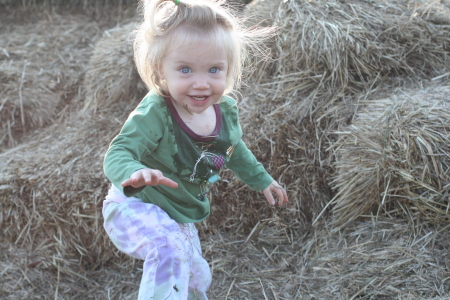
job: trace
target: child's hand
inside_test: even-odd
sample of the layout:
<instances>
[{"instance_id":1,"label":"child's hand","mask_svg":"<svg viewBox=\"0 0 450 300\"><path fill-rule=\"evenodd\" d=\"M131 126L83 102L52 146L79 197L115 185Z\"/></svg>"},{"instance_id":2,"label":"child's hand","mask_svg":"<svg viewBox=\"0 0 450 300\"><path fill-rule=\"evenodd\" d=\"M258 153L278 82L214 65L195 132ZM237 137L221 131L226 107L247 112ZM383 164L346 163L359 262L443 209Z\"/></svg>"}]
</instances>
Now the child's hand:
<instances>
[{"instance_id":1,"label":"child's hand","mask_svg":"<svg viewBox=\"0 0 450 300\"><path fill-rule=\"evenodd\" d=\"M283 203L287 203L288 199L287 194L284 188L282 187L274 180L267 188L262 191L270 205L275 205L275 201L272 194L274 193L277 195L278 199L278 205L282 207Z\"/></svg>"},{"instance_id":2,"label":"child's hand","mask_svg":"<svg viewBox=\"0 0 450 300\"><path fill-rule=\"evenodd\" d=\"M153 169L145 168L146 169L141 169L133 173L130 178L121 183L123 187L127 186L131 186L135 188L141 187L145 185L153 186L160 185L165 185L172 188L177 188L178 184L174 181L164 176L161 171Z\"/></svg>"}]
</instances>

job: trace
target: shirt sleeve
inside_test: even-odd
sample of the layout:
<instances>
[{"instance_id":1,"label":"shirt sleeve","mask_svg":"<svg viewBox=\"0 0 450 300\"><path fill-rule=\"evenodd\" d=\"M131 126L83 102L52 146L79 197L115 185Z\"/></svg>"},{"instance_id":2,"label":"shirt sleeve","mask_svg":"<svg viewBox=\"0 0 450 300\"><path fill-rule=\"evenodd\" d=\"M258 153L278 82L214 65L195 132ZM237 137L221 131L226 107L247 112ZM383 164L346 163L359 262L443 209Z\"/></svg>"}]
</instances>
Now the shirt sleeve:
<instances>
[{"instance_id":1,"label":"shirt sleeve","mask_svg":"<svg viewBox=\"0 0 450 300\"><path fill-rule=\"evenodd\" d=\"M132 196L141 191L144 187L138 188L134 188L130 186L124 189L120 184L125 180L130 178L131 174L140 169L147 168L142 162L145 161L144 157L153 151L158 145L158 141L163 134L162 121L160 114L156 113L154 108L152 111L152 105L145 105L141 103L139 107L132 112L123 126L119 134L112 141L105 155L104 162L104 172L107 178L128 197Z\"/></svg>"},{"instance_id":2,"label":"shirt sleeve","mask_svg":"<svg viewBox=\"0 0 450 300\"><path fill-rule=\"evenodd\" d=\"M238 141L229 160L226 164L226 167L230 169L237 177L253 189L260 192L270 185L273 179L267 172L262 164L258 162L255 156L246 146L242 139L242 130L239 121L239 110L236 101L229 97L225 97L226 105L223 110L233 125L231 130L236 134Z\"/></svg>"},{"instance_id":3,"label":"shirt sleeve","mask_svg":"<svg viewBox=\"0 0 450 300\"><path fill-rule=\"evenodd\" d=\"M250 151L241 139L235 148L231 157L226 166L240 179L249 186L253 189L257 191L261 191L270 185L273 179L266 171L263 165L258 161L251 151Z\"/></svg>"}]
</instances>

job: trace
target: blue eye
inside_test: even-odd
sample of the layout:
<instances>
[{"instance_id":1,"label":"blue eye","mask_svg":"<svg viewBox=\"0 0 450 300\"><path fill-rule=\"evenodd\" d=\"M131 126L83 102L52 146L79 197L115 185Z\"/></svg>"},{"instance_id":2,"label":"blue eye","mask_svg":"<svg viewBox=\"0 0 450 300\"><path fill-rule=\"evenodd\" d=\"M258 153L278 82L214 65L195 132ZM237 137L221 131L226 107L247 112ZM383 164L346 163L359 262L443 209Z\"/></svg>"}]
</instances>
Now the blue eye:
<instances>
[{"instance_id":1,"label":"blue eye","mask_svg":"<svg viewBox=\"0 0 450 300\"><path fill-rule=\"evenodd\" d=\"M188 67L184 67L179 70L184 74L188 74L190 71L190 69Z\"/></svg>"},{"instance_id":2,"label":"blue eye","mask_svg":"<svg viewBox=\"0 0 450 300\"><path fill-rule=\"evenodd\" d=\"M211 74L212 72L214 74L219 72L219 68L215 67L214 67L209 70Z\"/></svg>"}]
</instances>

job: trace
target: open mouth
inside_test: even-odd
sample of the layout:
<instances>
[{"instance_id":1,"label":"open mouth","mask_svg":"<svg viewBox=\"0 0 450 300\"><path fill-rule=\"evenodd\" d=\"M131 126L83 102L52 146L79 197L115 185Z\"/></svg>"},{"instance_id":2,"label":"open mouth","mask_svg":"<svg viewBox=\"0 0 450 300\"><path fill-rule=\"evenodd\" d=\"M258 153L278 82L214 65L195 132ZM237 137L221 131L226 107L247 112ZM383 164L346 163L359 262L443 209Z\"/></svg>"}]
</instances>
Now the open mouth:
<instances>
[{"instance_id":1,"label":"open mouth","mask_svg":"<svg viewBox=\"0 0 450 300\"><path fill-rule=\"evenodd\" d=\"M198 104L206 102L209 98L209 96L190 96L191 100L195 103L199 103Z\"/></svg>"},{"instance_id":2,"label":"open mouth","mask_svg":"<svg viewBox=\"0 0 450 300\"><path fill-rule=\"evenodd\" d=\"M205 96L191 96L191 98L197 101L203 101L207 99L209 97Z\"/></svg>"}]
</instances>

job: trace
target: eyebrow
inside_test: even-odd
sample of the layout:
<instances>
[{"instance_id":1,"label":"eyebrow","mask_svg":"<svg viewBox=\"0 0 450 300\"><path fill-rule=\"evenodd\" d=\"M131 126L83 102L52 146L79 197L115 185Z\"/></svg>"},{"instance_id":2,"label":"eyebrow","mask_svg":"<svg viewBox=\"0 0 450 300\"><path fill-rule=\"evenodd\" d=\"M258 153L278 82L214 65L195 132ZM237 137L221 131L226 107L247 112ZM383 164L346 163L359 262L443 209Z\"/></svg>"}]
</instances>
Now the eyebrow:
<instances>
[{"instance_id":1,"label":"eyebrow","mask_svg":"<svg viewBox=\"0 0 450 300\"><path fill-rule=\"evenodd\" d=\"M222 67L226 65L228 63L225 61L216 61L218 62L214 62L210 65L215 66L222 66ZM178 61L174 61L175 64L185 65L189 65L193 64L190 62L180 60Z\"/></svg>"}]
</instances>

